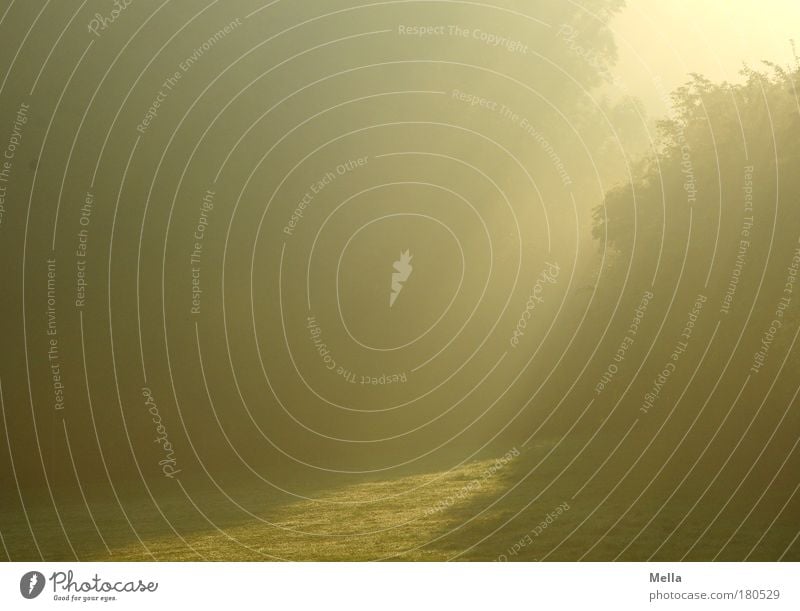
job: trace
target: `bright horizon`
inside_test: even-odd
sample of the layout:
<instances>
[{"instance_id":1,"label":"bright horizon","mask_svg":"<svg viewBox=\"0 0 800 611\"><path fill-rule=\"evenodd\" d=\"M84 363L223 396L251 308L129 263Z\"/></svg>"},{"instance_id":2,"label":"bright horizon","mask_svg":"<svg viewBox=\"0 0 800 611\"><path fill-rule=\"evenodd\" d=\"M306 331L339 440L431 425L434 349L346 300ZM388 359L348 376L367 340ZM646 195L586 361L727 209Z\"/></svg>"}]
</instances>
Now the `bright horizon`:
<instances>
[{"instance_id":1,"label":"bright horizon","mask_svg":"<svg viewBox=\"0 0 800 611\"><path fill-rule=\"evenodd\" d=\"M661 114L665 109L659 92L652 79L658 78L666 92L671 91L685 82L691 73L699 73L714 81L740 82L743 63L757 69L765 59L785 67L794 63L790 40L800 21L800 2L793 0L742 0L734 3L724 0L626 0L626 8L610 23L616 39L619 57L615 74L623 79L630 92L642 99L651 113ZM779 21L773 17L777 14L783 16Z\"/></svg>"}]
</instances>

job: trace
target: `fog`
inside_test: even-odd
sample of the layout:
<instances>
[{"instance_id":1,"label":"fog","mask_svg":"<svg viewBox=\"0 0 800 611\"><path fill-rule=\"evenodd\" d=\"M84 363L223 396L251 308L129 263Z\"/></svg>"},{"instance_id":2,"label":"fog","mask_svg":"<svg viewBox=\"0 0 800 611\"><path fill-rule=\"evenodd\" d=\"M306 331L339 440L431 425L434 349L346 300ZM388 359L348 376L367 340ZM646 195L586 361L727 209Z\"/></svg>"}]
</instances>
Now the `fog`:
<instances>
[{"instance_id":1,"label":"fog","mask_svg":"<svg viewBox=\"0 0 800 611\"><path fill-rule=\"evenodd\" d=\"M629 549L634 558L716 555L715 541L736 531L764 498L763 522L728 555L742 560L794 489L798 480L798 335L800 72L790 42L800 25L797 2L496 0L489 2L242 1L207 4L133 2L110 18L111 3L15 2L2 15L0 226L3 437L0 464L4 509L0 530L13 550L31 547L25 507L40 507L45 525L60 521L59 508L93 499L114 514L121 495L151 510L147 526L157 539L207 501L235 525L264 514L261 495L286 505L374 483L391 491L364 503L402 496L425 538L494 509L477 527L502 531L500 543L485 534L457 534L456 550L489 539L479 558L492 559L529 527L528 521L585 491L560 536L578 540L558 553L575 560L606 535L580 530L598 506L610 531L631 510L615 541L596 548L603 560ZM477 494L445 523L433 521L413 494L428 481L510 453L518 458L508 480L494 480L492 500ZM707 525L686 506L710 513L732 508L697 552L692 538ZM63 538L44 527L56 558L68 556ZM763 557L780 558L782 535L764 542ZM325 518L370 529L371 516ZM297 530L320 528L313 505ZM663 552L660 534L688 522ZM313 546L296 546L287 556L308 557ZM133 535L124 526L110 528L128 544ZM87 554L104 553L92 534ZM158 517L165 498L173 521ZM209 527L192 523L192 537ZM392 506L379 514L392 523Z\"/></svg>"},{"instance_id":2,"label":"fog","mask_svg":"<svg viewBox=\"0 0 800 611\"><path fill-rule=\"evenodd\" d=\"M670 92L686 81L690 73L699 73L714 81L740 82L743 77L739 74L744 63L756 68L764 59L788 67L796 62L790 42L799 38L797 25L800 21L800 3L790 0L626 0L626 6L610 23L618 48L618 59L613 73L627 85L631 93L643 101L652 115L663 115L668 111L660 90Z\"/></svg>"}]
</instances>

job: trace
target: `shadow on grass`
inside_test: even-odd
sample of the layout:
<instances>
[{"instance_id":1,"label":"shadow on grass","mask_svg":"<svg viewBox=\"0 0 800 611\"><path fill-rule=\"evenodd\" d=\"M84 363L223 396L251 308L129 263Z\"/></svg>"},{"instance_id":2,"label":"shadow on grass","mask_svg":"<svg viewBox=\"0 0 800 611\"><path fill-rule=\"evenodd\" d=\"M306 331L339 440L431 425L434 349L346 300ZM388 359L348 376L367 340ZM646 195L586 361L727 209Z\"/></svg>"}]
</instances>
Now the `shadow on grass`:
<instances>
[{"instance_id":1,"label":"shadow on grass","mask_svg":"<svg viewBox=\"0 0 800 611\"><path fill-rule=\"evenodd\" d=\"M668 490L657 490L636 500L645 482L632 478L612 494L608 494L623 473L612 460L599 476L591 479L606 454L585 455L583 462L571 463L580 448L549 441L441 470L410 467L393 477L362 476L340 486L306 478L295 489L302 498L274 490L260 482L225 484L225 493L203 482L158 482L153 489L159 508L146 496L129 490L120 492L126 516L115 501L89 499L90 515L81 497L59 504L64 530L69 533L72 550L53 511L46 502L32 504L28 515L40 550L46 560L199 560L501 560L647 560L654 554L655 560L711 560L741 560L752 550L751 560L777 560L797 533L798 521L791 510L778 514L783 500L776 496L760 509L763 517L755 528L750 524L731 537L741 523L742 512L725 513L704 533L712 517L703 512L687 513L701 490L685 489L665 504ZM1 519L4 548L12 560L39 560L24 515L4 511ZM796 561L800 552L796 544L783 559ZM621 464L630 464L630 457L618 457Z\"/></svg>"}]
</instances>

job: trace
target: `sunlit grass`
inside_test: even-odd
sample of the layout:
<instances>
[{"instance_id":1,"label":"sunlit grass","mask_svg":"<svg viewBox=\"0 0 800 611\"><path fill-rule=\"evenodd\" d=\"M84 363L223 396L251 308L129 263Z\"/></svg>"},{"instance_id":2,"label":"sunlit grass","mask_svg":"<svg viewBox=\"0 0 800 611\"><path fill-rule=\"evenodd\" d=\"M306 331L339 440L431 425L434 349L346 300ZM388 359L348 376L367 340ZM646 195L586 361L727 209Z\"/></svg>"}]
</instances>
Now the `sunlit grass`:
<instances>
[{"instance_id":1,"label":"sunlit grass","mask_svg":"<svg viewBox=\"0 0 800 611\"><path fill-rule=\"evenodd\" d=\"M495 460L479 460L445 471L413 474L390 479L365 481L333 490L316 491L309 499L278 498L264 487L229 491L253 516L217 492L188 497L179 489L157 495L164 518L146 498L124 502L126 512L138 535L138 539L116 504L89 503L108 550L100 539L82 502L61 509L61 517L80 560L161 561L208 560L232 561L287 560L523 560L635 560L647 560L684 516L692 496L664 508L654 523L641 530L661 507L660 500L641 503L617 523L630 504L622 500L607 499L604 487L587 487L575 500L563 490L574 490L574 482L558 479L564 464L547 460L534 470L550 447L546 445L531 449L499 467ZM42 553L47 560L75 559L52 512L33 510L28 513ZM674 533L656 557L660 560L678 560L686 553L707 524L701 515ZM711 559L739 524L738 517L723 517L686 559ZM778 521L769 531L750 559L776 559L793 536L788 521ZM2 534L11 559L38 559L25 522L17 519L17 529ZM728 545L718 559L739 560L749 552L763 531L744 528ZM796 559L796 549L784 559Z\"/></svg>"}]
</instances>

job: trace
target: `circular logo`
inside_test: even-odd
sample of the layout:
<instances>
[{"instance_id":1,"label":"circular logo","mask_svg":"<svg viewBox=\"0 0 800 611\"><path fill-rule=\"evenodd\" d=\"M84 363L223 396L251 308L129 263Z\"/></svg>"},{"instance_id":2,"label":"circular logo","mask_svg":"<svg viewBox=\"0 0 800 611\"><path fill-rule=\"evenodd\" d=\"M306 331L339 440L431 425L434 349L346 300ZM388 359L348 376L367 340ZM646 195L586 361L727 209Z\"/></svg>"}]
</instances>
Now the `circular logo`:
<instances>
[{"instance_id":1,"label":"circular logo","mask_svg":"<svg viewBox=\"0 0 800 611\"><path fill-rule=\"evenodd\" d=\"M43 591L45 584L45 577L41 572L35 571L30 571L23 575L20 581L20 591L22 596L27 599L32 599L37 597Z\"/></svg>"}]
</instances>

